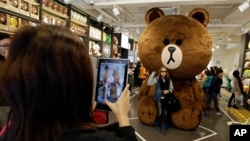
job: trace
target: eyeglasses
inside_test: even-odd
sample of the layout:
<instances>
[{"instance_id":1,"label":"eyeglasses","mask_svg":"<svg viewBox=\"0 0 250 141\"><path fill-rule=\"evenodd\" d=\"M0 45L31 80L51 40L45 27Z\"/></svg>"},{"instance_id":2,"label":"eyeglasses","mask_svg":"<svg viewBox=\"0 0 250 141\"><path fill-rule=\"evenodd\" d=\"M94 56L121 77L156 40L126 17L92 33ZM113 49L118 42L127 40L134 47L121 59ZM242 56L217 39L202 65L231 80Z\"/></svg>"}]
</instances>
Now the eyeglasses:
<instances>
[{"instance_id":1,"label":"eyeglasses","mask_svg":"<svg viewBox=\"0 0 250 141\"><path fill-rule=\"evenodd\" d=\"M0 44L0 47L6 48L9 47L9 44Z\"/></svg>"}]
</instances>

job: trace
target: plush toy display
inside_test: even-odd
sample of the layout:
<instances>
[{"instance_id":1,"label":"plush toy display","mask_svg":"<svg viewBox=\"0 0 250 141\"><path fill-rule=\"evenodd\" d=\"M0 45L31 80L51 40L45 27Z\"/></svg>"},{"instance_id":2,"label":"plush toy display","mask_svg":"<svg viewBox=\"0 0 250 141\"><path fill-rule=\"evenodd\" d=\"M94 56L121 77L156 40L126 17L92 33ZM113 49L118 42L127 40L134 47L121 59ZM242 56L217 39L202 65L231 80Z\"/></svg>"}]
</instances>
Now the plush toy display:
<instances>
[{"instance_id":1,"label":"plush toy display","mask_svg":"<svg viewBox=\"0 0 250 141\"><path fill-rule=\"evenodd\" d=\"M113 53L112 58L120 58L120 53L118 51L118 39L115 35L113 38L113 51L112 49Z\"/></svg>"},{"instance_id":2,"label":"plush toy display","mask_svg":"<svg viewBox=\"0 0 250 141\"><path fill-rule=\"evenodd\" d=\"M89 54L96 57L102 56L102 54L100 52L100 47L98 43L90 42L90 46L91 48Z\"/></svg>"},{"instance_id":3,"label":"plush toy display","mask_svg":"<svg viewBox=\"0 0 250 141\"><path fill-rule=\"evenodd\" d=\"M199 8L193 9L188 16L180 15L164 15L163 11L158 8L152 8L146 12L145 18L147 25L140 37L138 48L139 56L142 63L150 73L157 70L162 66L167 67L174 86L174 95L180 100L182 108L178 111L171 113L171 121L174 126L180 129L187 130L193 130L197 128L201 121L202 115L202 111L206 104L206 99L202 89L195 77L198 74L206 68L211 58L212 52L211 50L212 46L212 42L206 27L209 21L209 14L205 9ZM141 122L147 125L153 125L157 111L152 97L155 92L155 86L147 86L147 83L143 83L139 93L138 115Z\"/></svg>"}]
</instances>

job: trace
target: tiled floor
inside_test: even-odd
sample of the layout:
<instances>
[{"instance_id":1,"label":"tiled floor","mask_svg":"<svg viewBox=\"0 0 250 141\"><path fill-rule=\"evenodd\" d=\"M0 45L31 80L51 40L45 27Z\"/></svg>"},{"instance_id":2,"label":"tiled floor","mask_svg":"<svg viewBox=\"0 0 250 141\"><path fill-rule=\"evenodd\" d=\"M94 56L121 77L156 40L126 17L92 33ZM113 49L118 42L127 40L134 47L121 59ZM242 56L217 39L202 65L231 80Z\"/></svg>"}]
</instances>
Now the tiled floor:
<instances>
[{"instance_id":1,"label":"tiled floor","mask_svg":"<svg viewBox=\"0 0 250 141\"><path fill-rule=\"evenodd\" d=\"M225 141L229 141L229 127L227 124L228 121L239 121L239 120L236 115L231 114L234 112L230 112L231 108L229 109L227 106L227 100L230 95L230 93L223 88L222 87L221 94L222 95L219 99L219 106L221 110L224 114L222 116L218 116L216 115L214 110L207 110L206 112L207 116L203 115L202 121L198 128L194 131L186 131L174 128L175 127L169 127L167 131L167 133L162 133L156 130L152 127L144 125L140 122L137 116L138 93L139 89L135 87L132 91L131 101L132 107L132 108L130 112L130 117L132 126L135 128L137 136L139 141L167 141L165 140L174 141ZM112 122L112 118L110 121ZM237 110L238 111L241 109Z\"/></svg>"}]
</instances>

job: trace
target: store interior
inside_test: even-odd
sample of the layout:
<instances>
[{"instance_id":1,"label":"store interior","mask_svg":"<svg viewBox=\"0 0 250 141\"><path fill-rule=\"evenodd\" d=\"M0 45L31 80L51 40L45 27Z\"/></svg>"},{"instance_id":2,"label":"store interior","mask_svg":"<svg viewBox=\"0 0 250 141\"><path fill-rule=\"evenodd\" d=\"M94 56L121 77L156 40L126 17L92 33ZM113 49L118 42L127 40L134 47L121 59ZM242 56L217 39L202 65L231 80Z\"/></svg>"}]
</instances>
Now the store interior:
<instances>
[{"instance_id":1,"label":"store interior","mask_svg":"<svg viewBox=\"0 0 250 141\"><path fill-rule=\"evenodd\" d=\"M250 77L250 4L249 0L156 0L0 0L0 32L7 33L13 35L15 31L25 26L36 26L40 24L52 24L66 27L79 36L88 48L90 56L97 58L101 57L108 58L122 58L129 59L131 63L135 63L139 61L138 52L138 42L141 34L146 26L145 19L145 14L147 10L154 7L158 7L167 15L187 15L193 9L199 7L206 9L209 14L209 22L207 29L212 40L212 56L208 67L213 66L222 67L227 76L232 70L236 69L240 70L242 77L246 78ZM201 126L198 130L189 132L171 128L169 133L172 139L175 135L184 134L176 140L185 140L188 135L188 140L228 140L229 129L225 122L232 120L239 121L231 112L218 120L214 114L210 120L207 116L202 122ZM166 136L155 132L153 128L141 124L137 117L136 111L138 87L132 87L133 105L135 106L131 111L131 123L135 126L139 140L146 140L150 141L160 136L160 140L164 140ZM222 103L221 108L226 111L225 99L229 98L229 93L226 88L226 77L224 77ZM217 126L213 127L207 123L211 123L220 122L221 127ZM250 83L243 84L249 88Z\"/></svg>"}]
</instances>

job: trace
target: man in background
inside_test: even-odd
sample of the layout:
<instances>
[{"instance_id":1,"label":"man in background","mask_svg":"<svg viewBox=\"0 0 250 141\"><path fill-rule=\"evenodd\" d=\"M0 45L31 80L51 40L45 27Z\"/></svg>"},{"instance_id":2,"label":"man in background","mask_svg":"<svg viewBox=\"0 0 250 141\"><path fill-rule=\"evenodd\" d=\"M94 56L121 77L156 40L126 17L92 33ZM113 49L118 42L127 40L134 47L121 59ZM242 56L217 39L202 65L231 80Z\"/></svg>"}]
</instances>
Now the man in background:
<instances>
[{"instance_id":1,"label":"man in background","mask_svg":"<svg viewBox=\"0 0 250 141\"><path fill-rule=\"evenodd\" d=\"M9 46L11 42L11 38L9 34L5 33L1 33L0 31L0 61L2 61L7 57L8 51Z\"/></svg>"}]
</instances>

